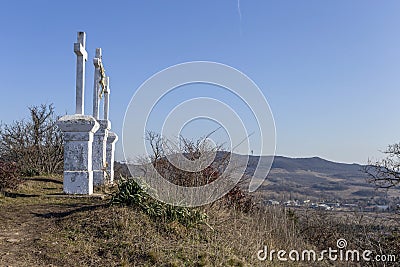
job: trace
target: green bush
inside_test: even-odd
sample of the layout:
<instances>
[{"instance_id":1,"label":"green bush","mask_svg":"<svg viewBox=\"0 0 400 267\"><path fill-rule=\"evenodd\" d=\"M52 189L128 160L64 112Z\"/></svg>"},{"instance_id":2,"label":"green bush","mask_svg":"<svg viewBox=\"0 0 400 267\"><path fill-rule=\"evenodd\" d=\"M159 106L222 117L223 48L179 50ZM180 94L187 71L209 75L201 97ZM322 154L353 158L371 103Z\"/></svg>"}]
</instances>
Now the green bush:
<instances>
[{"instance_id":1,"label":"green bush","mask_svg":"<svg viewBox=\"0 0 400 267\"><path fill-rule=\"evenodd\" d=\"M139 185L134 178L124 178L122 176L117 185L118 186L117 191L112 195L111 204L118 204L130 206L137 206L147 215L154 220L168 222L176 221L188 227L193 226L205 220L207 215L197 209L177 206L175 206L159 201L151 197L147 192L150 189L144 184Z\"/></svg>"}]
</instances>

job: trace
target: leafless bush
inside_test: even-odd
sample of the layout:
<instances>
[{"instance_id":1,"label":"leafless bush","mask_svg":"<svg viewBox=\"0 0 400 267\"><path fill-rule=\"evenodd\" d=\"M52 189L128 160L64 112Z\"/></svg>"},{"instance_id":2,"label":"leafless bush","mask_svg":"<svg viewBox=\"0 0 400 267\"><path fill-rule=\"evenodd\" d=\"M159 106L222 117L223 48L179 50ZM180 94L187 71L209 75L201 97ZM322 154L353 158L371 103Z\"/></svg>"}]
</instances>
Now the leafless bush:
<instances>
[{"instance_id":1,"label":"leafless bush","mask_svg":"<svg viewBox=\"0 0 400 267\"><path fill-rule=\"evenodd\" d=\"M208 157L204 161L204 156L211 156L215 153L217 153L223 148L221 146L213 147L208 147L202 140L194 141L181 137L178 139L181 144L179 147L169 140L164 139L158 134L149 131L146 138L150 145L152 150L149 160L158 173L166 179L175 184L188 187L201 186L212 182L218 178L221 172L227 164L229 155L227 155L222 158L214 160L211 165L207 166ZM185 159L197 162L195 168L201 171L186 171L185 166L181 166L171 163L170 159L180 155L183 155ZM181 163L174 160L175 163L180 164Z\"/></svg>"},{"instance_id":2,"label":"leafless bush","mask_svg":"<svg viewBox=\"0 0 400 267\"><path fill-rule=\"evenodd\" d=\"M399 185L400 183L400 144L392 144L394 145L389 145L387 149L384 153L387 157L379 161L374 162L370 161L369 164L364 167L363 171L370 176L369 182L373 183L379 188L384 188L388 189Z\"/></svg>"},{"instance_id":3,"label":"leafless bush","mask_svg":"<svg viewBox=\"0 0 400 267\"><path fill-rule=\"evenodd\" d=\"M14 162L4 162L0 161L0 192L2 192L7 189L16 189L21 182L21 180L19 177L17 164Z\"/></svg>"},{"instance_id":4,"label":"leafless bush","mask_svg":"<svg viewBox=\"0 0 400 267\"><path fill-rule=\"evenodd\" d=\"M381 255L399 255L400 251L400 229L399 218L397 214L387 214L383 216L382 214L362 213L341 213L325 211L308 211L296 213L298 217L297 227L298 227L301 235L311 244L322 250L330 248L337 248L336 240L345 239L348 245L345 249L363 251L368 250L372 251L372 256ZM361 258L362 266L383 266L378 262L363 262Z\"/></svg>"},{"instance_id":5,"label":"leafless bush","mask_svg":"<svg viewBox=\"0 0 400 267\"><path fill-rule=\"evenodd\" d=\"M35 106L29 107L30 115L29 120L14 121L12 124L3 124L0 128L0 160L8 162L16 162L21 169L22 174L30 176L41 174L59 173L62 172L63 162L63 140L61 131L57 128L56 123L57 119L54 113L54 108L52 104L48 105L43 104L40 106Z\"/></svg>"},{"instance_id":6,"label":"leafless bush","mask_svg":"<svg viewBox=\"0 0 400 267\"><path fill-rule=\"evenodd\" d=\"M150 163L157 173L169 181L177 185L189 187L198 187L211 183L220 177L228 182L231 181L227 179L233 170L226 171L230 160L231 153L224 150L222 145L218 145L213 147L203 141L213 133L208 134L205 138L193 141L183 137L179 137L178 145L168 140L153 132L148 132L146 138L151 148L152 152L149 158L141 159L143 175L152 175L148 170ZM255 205L253 199L247 193L243 191L239 185L235 185L223 198L219 203L224 205L245 212L251 211ZM183 155L185 159L195 163L194 169L199 171L188 171L185 165L187 163L174 159L178 155ZM172 164L170 159L174 160ZM209 159L214 156L213 160Z\"/></svg>"}]
</instances>

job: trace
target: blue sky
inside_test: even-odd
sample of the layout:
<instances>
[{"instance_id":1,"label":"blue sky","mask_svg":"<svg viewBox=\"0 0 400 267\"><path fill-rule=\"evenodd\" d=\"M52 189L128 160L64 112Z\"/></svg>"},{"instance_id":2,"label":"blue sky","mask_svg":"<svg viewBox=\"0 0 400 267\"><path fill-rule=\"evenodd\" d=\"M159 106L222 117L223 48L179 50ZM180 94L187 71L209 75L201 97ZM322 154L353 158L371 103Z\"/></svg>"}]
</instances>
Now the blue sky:
<instances>
[{"instance_id":1,"label":"blue sky","mask_svg":"<svg viewBox=\"0 0 400 267\"><path fill-rule=\"evenodd\" d=\"M152 75L165 68L179 63L197 60L214 61L229 65L245 73L259 86L269 103L276 122L277 154L293 157L318 156L335 161L365 163L368 158L378 158L387 145L399 141L400 129L398 103L400 96L400 1L343 0L329 1L312 0L288 1L237 1L94 1L17 1L3 1L0 11L0 26L2 38L0 53L1 93L0 120L7 123L27 117L27 106L53 102L59 114L73 114L75 110L75 57L73 49L77 31L86 31L89 56L86 77L86 114L90 114L93 83L93 58L96 46L103 48L103 60L107 73L111 78L111 117L113 130L121 136L123 119L128 104L136 89ZM117 159L122 159L120 141L117 146ZM171 106L167 97L164 107Z\"/></svg>"}]
</instances>

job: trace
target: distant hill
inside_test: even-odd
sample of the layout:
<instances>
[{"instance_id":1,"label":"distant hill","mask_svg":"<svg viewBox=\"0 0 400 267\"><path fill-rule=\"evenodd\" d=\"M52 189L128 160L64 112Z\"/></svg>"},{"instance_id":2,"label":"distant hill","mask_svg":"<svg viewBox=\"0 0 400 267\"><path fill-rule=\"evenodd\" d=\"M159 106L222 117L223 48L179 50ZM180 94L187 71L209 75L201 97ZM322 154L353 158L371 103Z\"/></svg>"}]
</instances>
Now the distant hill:
<instances>
[{"instance_id":1,"label":"distant hill","mask_svg":"<svg viewBox=\"0 0 400 267\"><path fill-rule=\"evenodd\" d=\"M254 194L266 199L275 199L281 201L292 199L306 200L307 199L318 201L333 201L337 200L350 203L362 202L366 203L372 200L379 203L385 202L386 192L375 189L374 185L367 182L368 175L363 172L363 165L332 162L318 157L306 158L291 158L280 156L275 156L273 161L271 170L262 185ZM257 165L260 160L260 156L247 156L234 154L233 159L237 165L244 166L246 157L248 157L247 167L245 173L247 177L253 177ZM400 192L393 190L388 193L388 197L400 197ZM267 173L268 166L263 166L262 163L259 167L262 171L259 173ZM222 158L226 152L219 152L216 158ZM271 157L263 156L263 160L271 160ZM139 168L135 175L141 175ZM263 179L266 177L257 177L258 173L254 178Z\"/></svg>"},{"instance_id":2,"label":"distant hill","mask_svg":"<svg viewBox=\"0 0 400 267\"><path fill-rule=\"evenodd\" d=\"M291 158L279 156L275 156L271 169L265 181L257 193L265 198L269 198L284 201L291 199L297 199L304 200L309 199L318 201L339 201L352 203L373 201L378 203L385 202L386 193L382 190L378 190L371 184L367 182L368 175L362 171L365 166L358 164L351 164L332 162L318 157L306 158ZM260 157L256 156L249 156L249 163L245 172L250 176L253 174ZM400 196L398 191L393 190L389 192L388 197L396 197ZM259 179L264 177L255 177Z\"/></svg>"}]
</instances>

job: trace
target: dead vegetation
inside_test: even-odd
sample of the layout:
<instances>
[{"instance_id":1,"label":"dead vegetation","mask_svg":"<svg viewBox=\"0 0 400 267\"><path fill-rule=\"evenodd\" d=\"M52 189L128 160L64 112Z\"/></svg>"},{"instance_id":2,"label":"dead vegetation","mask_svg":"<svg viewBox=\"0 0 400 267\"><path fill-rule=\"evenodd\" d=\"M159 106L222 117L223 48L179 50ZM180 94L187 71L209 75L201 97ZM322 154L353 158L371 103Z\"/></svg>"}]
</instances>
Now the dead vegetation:
<instances>
[{"instance_id":1,"label":"dead vegetation","mask_svg":"<svg viewBox=\"0 0 400 267\"><path fill-rule=\"evenodd\" d=\"M111 193L104 198L66 196L62 194L62 176L57 176L23 177L21 185L4 191L0 198L0 266L218 266L396 266L397 262L383 264L372 262L298 261L260 261L256 254L266 246L270 250L312 250L320 251L330 247L335 248L338 238L346 239L351 249L370 249L375 254L400 255L399 220L398 214L393 214L391 218L382 216L373 218L364 214L344 214L331 212L293 210L283 207L265 207L257 206L253 198L236 186L223 198L213 203L194 209L184 209L158 202L146 195L144 191L130 180L121 180L117 188L97 188ZM157 158L150 158L150 163L174 181L183 185L197 185L212 181L225 165L215 161L207 170L186 174L167 163L156 144ZM201 143L185 142L186 149L185 156L190 160L199 159L204 148Z\"/></svg>"},{"instance_id":2,"label":"dead vegetation","mask_svg":"<svg viewBox=\"0 0 400 267\"><path fill-rule=\"evenodd\" d=\"M399 236L394 230L391 234L387 231L396 229L396 214L386 218L379 216L374 218L361 214L330 213L317 211L299 212L280 207L268 207L264 209L257 209L250 213L246 213L227 207L221 200L200 210L208 216L202 223L188 227L176 220L154 220L138 206L109 205L110 199L89 198L57 197L62 191L61 177L34 177L25 179L17 191L9 191L9 195L0 197L0 252L0 266L170 266L333 266L353 266L334 262L270 262L257 260L257 252L265 246L271 249L299 250L308 249L322 250L330 246L334 248L338 238L345 238L351 248L370 249L380 253L399 255ZM376 263L357 263L363 266L383 266Z\"/></svg>"},{"instance_id":3,"label":"dead vegetation","mask_svg":"<svg viewBox=\"0 0 400 267\"><path fill-rule=\"evenodd\" d=\"M187 266L266 266L256 258L256 253L264 244L274 248L291 247L300 248L307 245L299 238L294 238L296 234L295 225L292 219L279 209L270 209L256 215L247 214L233 209L228 209L223 205L215 205L202 209L208 216L205 222L193 227L188 227L175 220L154 220L137 206L109 205L109 200L86 198L54 197L61 192L60 180L47 177L27 178L14 196L0 197L1 219L0 246L0 265L26 266ZM13 243L12 237L17 240Z\"/></svg>"},{"instance_id":4,"label":"dead vegetation","mask_svg":"<svg viewBox=\"0 0 400 267\"><path fill-rule=\"evenodd\" d=\"M53 105L41 104L43 105L29 107L29 111L30 115L29 119L25 119L8 124L0 124L0 160L4 162L15 162L23 176L31 176L48 174L61 173L63 166L63 137L61 132L56 126L57 118L55 114Z\"/></svg>"}]
</instances>

